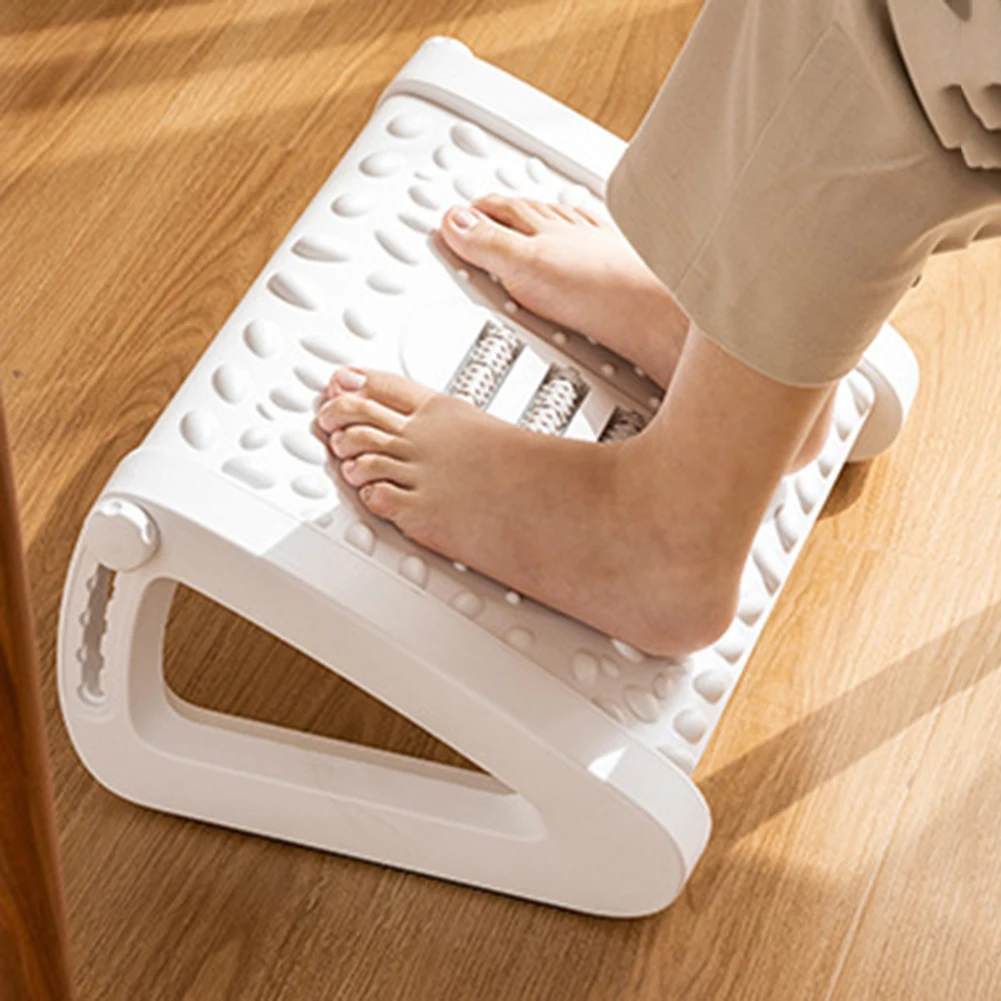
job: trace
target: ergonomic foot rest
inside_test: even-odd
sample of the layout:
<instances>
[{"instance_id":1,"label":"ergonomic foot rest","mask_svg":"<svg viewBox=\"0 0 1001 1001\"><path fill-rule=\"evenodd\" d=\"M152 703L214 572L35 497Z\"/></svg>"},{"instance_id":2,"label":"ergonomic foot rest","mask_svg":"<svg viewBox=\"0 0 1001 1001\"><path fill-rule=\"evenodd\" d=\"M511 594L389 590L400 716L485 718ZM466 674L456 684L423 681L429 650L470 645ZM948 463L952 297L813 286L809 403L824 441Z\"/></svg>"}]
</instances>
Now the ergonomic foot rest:
<instances>
[{"instance_id":1,"label":"ergonomic foot rest","mask_svg":"<svg viewBox=\"0 0 1001 1001\"><path fill-rule=\"evenodd\" d=\"M752 549L737 619L720 643L684 660L653 659L417 547L366 513L339 485L312 427L315 405L335 366L346 362L395 369L532 428L594 441L638 432L659 402L658 390L639 372L588 340L520 311L487 274L470 273L431 236L446 206L495 190L602 209L601 191L624 143L562 105L481 61L455 40L435 39L425 43L388 87L369 123L239 305L143 443L121 463L87 518L69 573L60 626L59 673L61 705L74 745L98 781L137 804L595 914L632 917L660 910L679 894L704 848L711 828L708 806L690 777L843 463L870 457L889 445L902 425L918 383L915 358L889 327L838 390L834 428L819 460L783 482ZM165 621L179 581L260 625L399 711L490 773L486 775L207 711L169 692L161 670Z\"/></svg>"}]
</instances>

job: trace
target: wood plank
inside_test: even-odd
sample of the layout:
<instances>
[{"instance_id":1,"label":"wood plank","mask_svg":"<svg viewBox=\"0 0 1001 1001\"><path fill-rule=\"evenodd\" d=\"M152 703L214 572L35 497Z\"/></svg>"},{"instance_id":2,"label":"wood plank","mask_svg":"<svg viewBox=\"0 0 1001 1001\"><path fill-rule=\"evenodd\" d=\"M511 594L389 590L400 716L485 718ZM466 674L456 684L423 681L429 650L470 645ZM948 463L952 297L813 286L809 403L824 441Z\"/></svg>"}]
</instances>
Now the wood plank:
<instances>
[{"instance_id":1,"label":"wood plank","mask_svg":"<svg viewBox=\"0 0 1001 1001\"><path fill-rule=\"evenodd\" d=\"M997 847L997 825L1001 810L1001 604L998 598L970 617L943 648L937 669L950 680L913 781L907 790L895 836L858 916L858 925L829 996L834 1001L859 998L859 985L865 985L867 998L930 1001L941 999L989 999L1001 996L1001 864Z\"/></svg>"}]
</instances>

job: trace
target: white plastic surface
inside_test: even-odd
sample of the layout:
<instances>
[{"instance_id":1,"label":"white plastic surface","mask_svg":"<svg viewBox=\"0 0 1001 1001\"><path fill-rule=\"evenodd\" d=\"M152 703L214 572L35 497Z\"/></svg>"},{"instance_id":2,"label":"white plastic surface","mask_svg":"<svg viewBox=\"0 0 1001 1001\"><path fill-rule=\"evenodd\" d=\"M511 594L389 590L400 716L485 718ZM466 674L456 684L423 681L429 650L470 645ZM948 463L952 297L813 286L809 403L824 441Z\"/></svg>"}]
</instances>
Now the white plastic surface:
<instances>
[{"instance_id":1,"label":"white plastic surface","mask_svg":"<svg viewBox=\"0 0 1001 1001\"><path fill-rule=\"evenodd\" d=\"M920 374L916 357L899 333L887 325L868 349L858 368L875 389L875 407L861 431L849 457L849 462L862 462L874 458L888 449L896 439L903 427L919 388Z\"/></svg>"},{"instance_id":2,"label":"white plastic surface","mask_svg":"<svg viewBox=\"0 0 1001 1001\"><path fill-rule=\"evenodd\" d=\"M903 421L910 391L896 388L898 358L877 354L840 386L835 426L819 460L783 484L753 546L738 617L719 644L683 661L652 658L420 549L369 516L339 486L311 425L319 392L338 364L390 367L445 390L487 319L505 322L525 344L489 409L503 419L518 420L552 364L576 366L591 390L565 433L594 442L618 408L648 416L660 401L656 387L610 352L509 305L499 285L450 258L430 236L447 206L494 189L605 210L597 193L622 149L621 141L447 40L431 40L400 73L359 137L269 262L143 443L117 470L81 535L64 596L59 663L62 708L77 751L97 778L123 796L152 807L597 914L634 916L662 909L678 895L707 843L709 810L689 776L710 739L787 576L839 473L885 396ZM201 710L165 690L161 667L163 629L175 582L183 582L271 631L406 715L491 773L485 776Z\"/></svg>"}]
</instances>

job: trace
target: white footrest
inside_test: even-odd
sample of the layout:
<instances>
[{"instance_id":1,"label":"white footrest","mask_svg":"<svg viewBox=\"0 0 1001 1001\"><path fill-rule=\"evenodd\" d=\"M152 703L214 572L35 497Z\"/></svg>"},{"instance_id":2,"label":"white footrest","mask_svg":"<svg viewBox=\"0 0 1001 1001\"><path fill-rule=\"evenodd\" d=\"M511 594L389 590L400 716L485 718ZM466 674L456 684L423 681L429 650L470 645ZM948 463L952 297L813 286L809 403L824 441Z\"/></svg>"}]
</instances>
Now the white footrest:
<instances>
[{"instance_id":1,"label":"white footrest","mask_svg":"<svg viewBox=\"0 0 1001 1001\"><path fill-rule=\"evenodd\" d=\"M472 273L430 237L447 206L495 190L583 205L603 214L602 183L624 149L621 141L519 81L477 60L460 43L436 38L424 45L391 84L367 126L243 299L139 449L123 460L88 517L70 570L60 629L59 678L63 712L76 749L95 777L120 795L155 808L593 913L630 917L656 911L676 898L703 850L711 828L708 808L689 776L711 736L794 562L845 461L885 449L902 425L918 381L913 356L889 328L838 392L835 426L818 462L784 482L752 548L738 618L719 644L682 661L650 658L420 549L372 518L339 486L312 426L318 395L337 365L349 363L395 369L439 389L470 394L503 419L556 422L550 429L593 442L634 432L656 408L660 395L642 374L593 343L517 309L487 275ZM162 669L163 628L177 582L201 592L274 633L399 711L485 769L487 776L207 711L188 704L166 689ZM533 411L540 385L569 368L573 373Z\"/></svg>"}]
</instances>

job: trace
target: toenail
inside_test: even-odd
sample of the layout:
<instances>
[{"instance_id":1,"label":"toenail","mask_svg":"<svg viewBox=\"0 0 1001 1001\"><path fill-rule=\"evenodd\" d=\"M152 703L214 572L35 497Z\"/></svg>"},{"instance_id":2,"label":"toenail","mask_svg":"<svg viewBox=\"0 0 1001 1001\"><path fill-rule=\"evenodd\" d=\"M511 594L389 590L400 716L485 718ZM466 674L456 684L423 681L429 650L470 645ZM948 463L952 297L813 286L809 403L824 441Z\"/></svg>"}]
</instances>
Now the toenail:
<instances>
[{"instance_id":1,"label":"toenail","mask_svg":"<svg viewBox=\"0 0 1001 1001\"><path fill-rule=\"evenodd\" d=\"M334 419L332 407L328 403L321 407L317 418L317 422L323 431L330 432L332 429Z\"/></svg>"},{"instance_id":2,"label":"toenail","mask_svg":"<svg viewBox=\"0 0 1001 1001\"><path fill-rule=\"evenodd\" d=\"M450 220L454 228L463 231L471 230L478 222L477 216L470 210L460 208L454 211L450 216Z\"/></svg>"},{"instance_id":3,"label":"toenail","mask_svg":"<svg viewBox=\"0 0 1001 1001\"><path fill-rule=\"evenodd\" d=\"M360 370L349 368L340 368L334 374L334 379L341 388L348 390L359 390L366 384L366 376Z\"/></svg>"},{"instance_id":4,"label":"toenail","mask_svg":"<svg viewBox=\"0 0 1001 1001\"><path fill-rule=\"evenodd\" d=\"M341 430L337 430L332 433L330 440L332 445L339 445L342 441L344 437L344 432Z\"/></svg>"},{"instance_id":5,"label":"toenail","mask_svg":"<svg viewBox=\"0 0 1001 1001\"><path fill-rule=\"evenodd\" d=\"M353 471L356 465L355 460L347 460L342 463L341 468L343 475L349 475Z\"/></svg>"}]
</instances>

